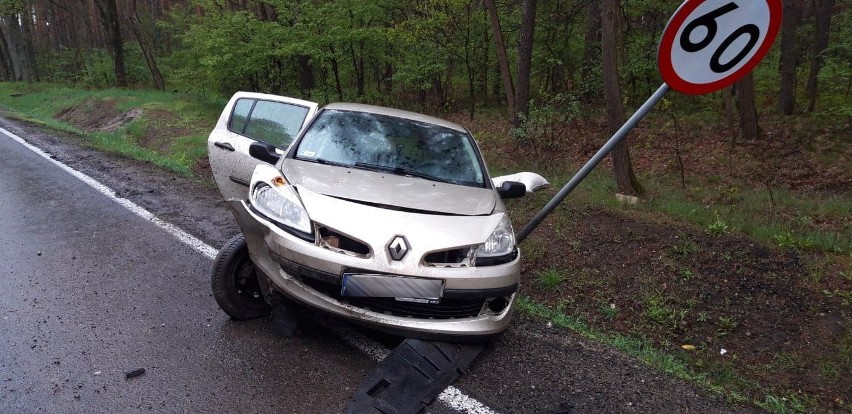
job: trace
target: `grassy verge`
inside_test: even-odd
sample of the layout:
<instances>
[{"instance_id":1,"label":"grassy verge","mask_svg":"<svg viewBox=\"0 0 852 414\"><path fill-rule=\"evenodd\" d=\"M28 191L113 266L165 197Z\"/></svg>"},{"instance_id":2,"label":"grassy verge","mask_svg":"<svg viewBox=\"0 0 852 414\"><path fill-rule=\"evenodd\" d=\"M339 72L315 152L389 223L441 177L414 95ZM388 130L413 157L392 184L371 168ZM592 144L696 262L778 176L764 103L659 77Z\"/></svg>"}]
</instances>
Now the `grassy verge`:
<instances>
[{"instance_id":1,"label":"grassy verge","mask_svg":"<svg viewBox=\"0 0 852 414\"><path fill-rule=\"evenodd\" d=\"M634 136L633 157L646 192L637 206L617 203L610 167L604 164L591 174L523 245L525 298L519 306L520 310L614 347L660 369L741 402L753 403L775 413L847 411L849 379L842 375L852 366L852 334L848 326L852 288L852 199L848 188L839 184L847 181L849 166L838 160L849 154L848 137L840 126L824 127L801 121L787 139L772 137L736 146L718 132L719 126L701 127L718 120L682 120L681 153L686 173L681 177L663 117L649 118ZM585 132L599 126L593 119L569 124L539 142L518 142L505 133L511 126L495 126L481 120L466 126L477 136L494 171L504 173L525 170L542 172L557 187L568 181L601 138ZM506 202L517 230L547 202L556 190ZM809 189L794 171L813 167ZM809 352L798 345L815 336L823 343ZM800 148L803 156L783 158L793 148ZM682 344L694 344L695 351L680 350ZM808 323L825 323L826 332ZM781 128L769 119L767 129ZM766 145L772 151L755 155ZM803 147L796 142L801 140L813 144ZM777 327L795 327L782 333Z\"/></svg>"},{"instance_id":2,"label":"grassy verge","mask_svg":"<svg viewBox=\"0 0 852 414\"><path fill-rule=\"evenodd\" d=\"M186 176L193 176L192 169L206 154L206 136L212 128L226 101L219 99L203 99L181 94L157 91L113 89L99 90L87 90L46 83L0 83L0 106L12 116L58 130L72 133L82 138L87 144L96 149L125 156L157 165ZM102 116L104 111L114 112L116 117L133 109L140 109L142 115L126 123L121 123L114 129L101 129L94 125L84 126L61 120L60 115L76 108L83 117L88 110L92 117Z\"/></svg>"},{"instance_id":3,"label":"grassy verge","mask_svg":"<svg viewBox=\"0 0 852 414\"><path fill-rule=\"evenodd\" d=\"M729 401L735 403L751 403L774 413L782 414L815 411L813 404L792 395L779 395L767 390L755 382L726 370L711 372L699 372L690 367L688 362L675 354L658 349L648 340L644 338L626 336L616 333L606 333L590 326L580 317L569 315L564 308L547 306L525 296L520 298L517 303L517 309L524 314L548 321L558 327L568 329L584 337L610 346L636 358L648 365L692 383L710 392L723 395ZM762 399L751 398L746 395L761 395Z\"/></svg>"},{"instance_id":4,"label":"grassy verge","mask_svg":"<svg viewBox=\"0 0 852 414\"><path fill-rule=\"evenodd\" d=\"M846 194L823 194L804 197L783 189L750 188L744 185L714 187L700 186L684 189L660 179L648 179L650 190L649 202L643 207L647 211L655 211L696 225L710 234L720 234L731 232L746 234L765 244L782 248L838 254L845 254L852 251L852 240L849 236L849 219L852 215L852 202Z\"/></svg>"},{"instance_id":5,"label":"grassy verge","mask_svg":"<svg viewBox=\"0 0 852 414\"><path fill-rule=\"evenodd\" d=\"M565 206L575 209L597 208L620 212L646 213L644 218L673 219L696 226L711 235L734 234L746 235L765 245L786 249L843 256L852 253L852 201L848 193L819 193L803 195L783 189L754 188L745 183L734 186L715 186L697 177L691 186L684 188L674 182L674 176L644 176L640 178L647 192L638 205L623 205L612 196L617 192L609 172L599 168L587 177L565 201ZM528 216L546 203L553 192L534 196L532 200L512 204L512 208L519 207L523 216ZM571 175L557 174L547 176L554 185L562 185L570 179ZM526 166L525 170L535 170L535 166Z\"/></svg>"}]
</instances>

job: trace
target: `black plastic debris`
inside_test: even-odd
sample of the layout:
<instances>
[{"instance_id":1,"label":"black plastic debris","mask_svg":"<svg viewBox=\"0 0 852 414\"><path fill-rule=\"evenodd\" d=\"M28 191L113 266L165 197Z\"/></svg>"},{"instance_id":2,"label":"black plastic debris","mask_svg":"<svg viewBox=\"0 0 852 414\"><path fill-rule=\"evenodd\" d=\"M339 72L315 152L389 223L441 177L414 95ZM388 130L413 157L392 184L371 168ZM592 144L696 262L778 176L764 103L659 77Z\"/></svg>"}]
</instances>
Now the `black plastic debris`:
<instances>
[{"instance_id":1,"label":"black plastic debris","mask_svg":"<svg viewBox=\"0 0 852 414\"><path fill-rule=\"evenodd\" d=\"M131 371L125 372L125 379L127 380L138 377L144 374L147 371L143 368L139 368Z\"/></svg>"},{"instance_id":2,"label":"black plastic debris","mask_svg":"<svg viewBox=\"0 0 852 414\"><path fill-rule=\"evenodd\" d=\"M562 403L556 408L552 410L540 413L541 414L571 414L575 412L575 408L573 404L569 403Z\"/></svg>"},{"instance_id":3,"label":"black plastic debris","mask_svg":"<svg viewBox=\"0 0 852 414\"><path fill-rule=\"evenodd\" d=\"M485 348L485 344L439 342L407 339L394 349L360 385L347 412L351 414L415 414L420 412L446 388L458 379L463 372L467 370L475 359Z\"/></svg>"},{"instance_id":4,"label":"black plastic debris","mask_svg":"<svg viewBox=\"0 0 852 414\"><path fill-rule=\"evenodd\" d=\"M270 320L272 327L272 331L280 338L287 338L291 337L296 333L297 327L297 320L293 310L293 304L289 302L278 294L272 295L272 307L270 315Z\"/></svg>"}]
</instances>

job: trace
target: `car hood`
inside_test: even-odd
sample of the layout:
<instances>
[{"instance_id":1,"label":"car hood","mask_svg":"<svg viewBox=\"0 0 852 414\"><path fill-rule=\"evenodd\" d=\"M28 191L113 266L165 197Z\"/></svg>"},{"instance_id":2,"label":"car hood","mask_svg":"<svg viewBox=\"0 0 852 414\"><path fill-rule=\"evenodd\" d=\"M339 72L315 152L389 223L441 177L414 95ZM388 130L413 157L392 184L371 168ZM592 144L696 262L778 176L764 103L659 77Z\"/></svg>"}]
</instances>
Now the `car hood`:
<instances>
[{"instance_id":1,"label":"car hood","mask_svg":"<svg viewBox=\"0 0 852 414\"><path fill-rule=\"evenodd\" d=\"M488 215L494 212L497 202L497 194L493 189L477 188L438 182L412 177L401 176L390 173L381 173L351 168L332 166L286 158L281 165L281 170L289 182L297 187L304 187L315 193L348 200L437 213L469 216Z\"/></svg>"}]
</instances>

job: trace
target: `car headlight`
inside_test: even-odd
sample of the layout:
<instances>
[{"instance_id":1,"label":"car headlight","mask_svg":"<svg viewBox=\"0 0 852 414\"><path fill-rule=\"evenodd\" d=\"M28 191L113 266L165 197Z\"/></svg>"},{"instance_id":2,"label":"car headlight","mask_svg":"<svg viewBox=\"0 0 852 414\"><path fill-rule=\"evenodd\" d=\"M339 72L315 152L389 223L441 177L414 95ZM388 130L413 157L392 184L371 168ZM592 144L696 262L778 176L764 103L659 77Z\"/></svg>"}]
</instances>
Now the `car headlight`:
<instances>
[{"instance_id":1,"label":"car headlight","mask_svg":"<svg viewBox=\"0 0 852 414\"><path fill-rule=\"evenodd\" d=\"M282 179L279 181L274 181L275 187L262 182L257 184L252 191L250 197L251 204L260 212L269 218L283 225L307 234L312 234L311 220L299 197L292 186L287 184Z\"/></svg>"},{"instance_id":2,"label":"car headlight","mask_svg":"<svg viewBox=\"0 0 852 414\"><path fill-rule=\"evenodd\" d=\"M495 229L487 240L476 249L475 256L478 264L484 259L495 258L505 257L511 255L515 252L515 236L510 222L508 216L504 215Z\"/></svg>"}]
</instances>

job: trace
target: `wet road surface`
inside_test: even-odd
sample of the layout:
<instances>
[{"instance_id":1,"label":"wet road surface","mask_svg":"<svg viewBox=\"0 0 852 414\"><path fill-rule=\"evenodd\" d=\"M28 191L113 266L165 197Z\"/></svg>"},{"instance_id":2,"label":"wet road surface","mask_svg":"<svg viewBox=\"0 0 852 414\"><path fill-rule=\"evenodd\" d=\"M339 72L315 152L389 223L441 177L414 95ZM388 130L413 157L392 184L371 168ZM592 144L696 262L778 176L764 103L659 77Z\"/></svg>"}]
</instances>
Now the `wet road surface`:
<instances>
[{"instance_id":1,"label":"wet road surface","mask_svg":"<svg viewBox=\"0 0 852 414\"><path fill-rule=\"evenodd\" d=\"M333 335L304 326L299 335L283 340L272 335L265 320L238 324L230 322L210 298L208 276L210 260L157 227L126 210L16 142L0 136L0 310L0 413L54 412L72 413L156 411L177 412L260 412L331 413L343 411L354 388L374 363ZM127 380L125 373L144 367L144 375Z\"/></svg>"}]
</instances>

